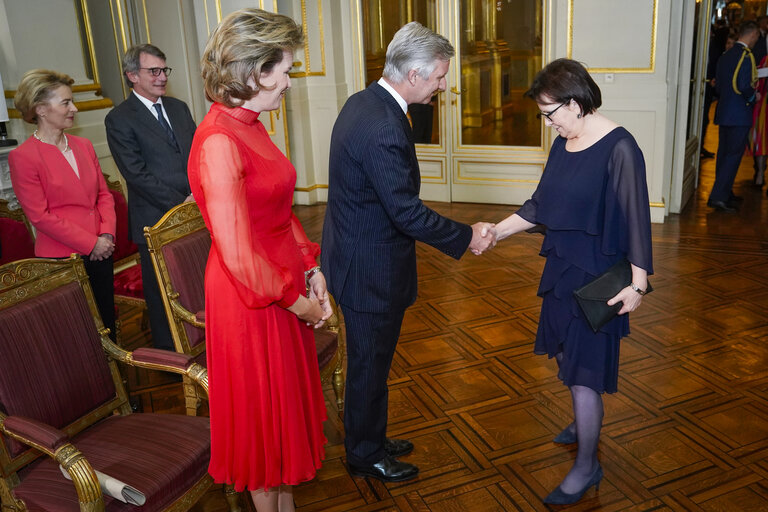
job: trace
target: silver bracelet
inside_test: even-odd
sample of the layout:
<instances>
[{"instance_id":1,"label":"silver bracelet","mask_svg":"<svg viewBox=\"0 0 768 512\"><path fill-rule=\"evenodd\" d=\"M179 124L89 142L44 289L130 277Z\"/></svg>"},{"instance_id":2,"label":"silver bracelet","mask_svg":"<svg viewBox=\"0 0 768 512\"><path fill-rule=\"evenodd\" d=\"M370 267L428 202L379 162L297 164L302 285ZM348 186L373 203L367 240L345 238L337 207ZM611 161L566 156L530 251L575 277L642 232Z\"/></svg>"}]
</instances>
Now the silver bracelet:
<instances>
[{"instance_id":1,"label":"silver bracelet","mask_svg":"<svg viewBox=\"0 0 768 512\"><path fill-rule=\"evenodd\" d=\"M307 282L317 273L321 271L321 267L318 265L304 272L305 276L305 281Z\"/></svg>"},{"instance_id":2,"label":"silver bracelet","mask_svg":"<svg viewBox=\"0 0 768 512\"><path fill-rule=\"evenodd\" d=\"M641 289L635 284L632 281L629 286L636 292L642 296L646 294L646 291Z\"/></svg>"}]
</instances>

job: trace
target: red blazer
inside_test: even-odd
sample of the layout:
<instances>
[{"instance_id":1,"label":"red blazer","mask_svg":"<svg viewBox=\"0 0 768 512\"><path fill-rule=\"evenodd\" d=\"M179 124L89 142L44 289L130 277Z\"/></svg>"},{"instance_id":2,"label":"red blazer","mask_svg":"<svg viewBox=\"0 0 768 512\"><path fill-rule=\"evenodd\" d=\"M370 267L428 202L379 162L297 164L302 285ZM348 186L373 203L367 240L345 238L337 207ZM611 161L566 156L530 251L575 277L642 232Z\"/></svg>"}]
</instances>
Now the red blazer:
<instances>
[{"instance_id":1,"label":"red blazer","mask_svg":"<svg viewBox=\"0 0 768 512\"><path fill-rule=\"evenodd\" d=\"M21 207L36 230L35 254L39 257L66 257L74 252L84 255L90 254L100 234L115 234L116 221L114 201L108 189L92 144L88 139L67 134L70 147L74 154L80 176L79 178L58 148L30 137L8 155L12 185Z\"/></svg>"}]
</instances>

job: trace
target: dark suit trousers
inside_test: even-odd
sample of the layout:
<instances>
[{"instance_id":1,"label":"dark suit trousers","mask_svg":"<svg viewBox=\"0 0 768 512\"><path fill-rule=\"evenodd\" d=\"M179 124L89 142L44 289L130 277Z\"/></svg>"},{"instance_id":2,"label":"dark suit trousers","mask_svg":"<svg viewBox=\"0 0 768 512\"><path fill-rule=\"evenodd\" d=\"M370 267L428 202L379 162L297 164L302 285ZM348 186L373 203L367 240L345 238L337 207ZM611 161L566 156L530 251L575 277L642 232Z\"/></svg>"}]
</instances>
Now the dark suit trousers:
<instances>
[{"instance_id":1,"label":"dark suit trousers","mask_svg":"<svg viewBox=\"0 0 768 512\"><path fill-rule=\"evenodd\" d=\"M158 282L156 276L148 251L147 244L137 244L140 256L143 286L143 290L148 310L151 329L153 346L158 349L175 350Z\"/></svg>"},{"instance_id":2,"label":"dark suit trousers","mask_svg":"<svg viewBox=\"0 0 768 512\"><path fill-rule=\"evenodd\" d=\"M104 326L110 329L109 337L116 342L116 329L114 295L114 264L112 256L102 261L91 261L88 256L81 256L87 273L96 304Z\"/></svg>"},{"instance_id":3,"label":"dark suit trousers","mask_svg":"<svg viewBox=\"0 0 768 512\"><path fill-rule=\"evenodd\" d=\"M747 146L750 126L719 126L719 143L717 152L715 181L709 197L710 202L719 201L726 202L731 198L733 184L741 161Z\"/></svg>"},{"instance_id":4,"label":"dark suit trousers","mask_svg":"<svg viewBox=\"0 0 768 512\"><path fill-rule=\"evenodd\" d=\"M347 348L347 373L345 394L344 420L346 453L348 462L357 465L366 465L375 463L385 457L384 444L386 434L388 407L388 393L387 380L405 312L373 313L358 312L342 305L345 324Z\"/></svg>"}]
</instances>

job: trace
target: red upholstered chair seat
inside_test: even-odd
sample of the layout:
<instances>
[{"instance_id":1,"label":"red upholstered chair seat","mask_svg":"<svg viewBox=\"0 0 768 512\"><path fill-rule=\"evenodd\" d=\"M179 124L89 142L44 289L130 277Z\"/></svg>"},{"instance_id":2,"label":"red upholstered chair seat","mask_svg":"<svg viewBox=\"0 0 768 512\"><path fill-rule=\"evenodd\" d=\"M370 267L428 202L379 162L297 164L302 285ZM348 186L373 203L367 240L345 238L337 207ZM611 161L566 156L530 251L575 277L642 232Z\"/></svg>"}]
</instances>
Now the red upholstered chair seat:
<instances>
[{"instance_id":1,"label":"red upholstered chair seat","mask_svg":"<svg viewBox=\"0 0 768 512\"><path fill-rule=\"evenodd\" d=\"M142 274L140 265L136 265L126 268L114 274L114 294L124 296L131 297L140 300L144 300Z\"/></svg>"},{"instance_id":2,"label":"red upholstered chair seat","mask_svg":"<svg viewBox=\"0 0 768 512\"><path fill-rule=\"evenodd\" d=\"M26 226L23 222L11 219L0 217L0 264L3 264L21 259L34 257L34 242Z\"/></svg>"},{"instance_id":3,"label":"red upholstered chair seat","mask_svg":"<svg viewBox=\"0 0 768 512\"><path fill-rule=\"evenodd\" d=\"M116 478L138 489L148 498L146 504L139 508L105 496L105 509L111 512L140 510L146 512L162 510L178 498L206 474L210 451L208 419L200 417L146 413L109 417L75 437L72 442L86 457L94 469ZM71 481L66 480L53 460L46 458L24 470L22 482L13 492L16 497L24 500L30 511L45 511L76 512L80 510L75 489Z\"/></svg>"}]
</instances>

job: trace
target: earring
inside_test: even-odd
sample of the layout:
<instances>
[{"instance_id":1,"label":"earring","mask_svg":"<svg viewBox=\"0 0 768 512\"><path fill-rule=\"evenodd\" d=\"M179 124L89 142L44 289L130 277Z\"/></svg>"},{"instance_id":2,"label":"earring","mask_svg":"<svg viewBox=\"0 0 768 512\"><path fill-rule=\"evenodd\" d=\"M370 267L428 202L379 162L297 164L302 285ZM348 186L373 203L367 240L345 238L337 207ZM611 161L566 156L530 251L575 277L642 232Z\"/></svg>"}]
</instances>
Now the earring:
<instances>
[{"instance_id":1,"label":"earring","mask_svg":"<svg viewBox=\"0 0 768 512\"><path fill-rule=\"evenodd\" d=\"M581 119L582 118L582 114L580 113L578 114L577 115L577 119Z\"/></svg>"}]
</instances>

